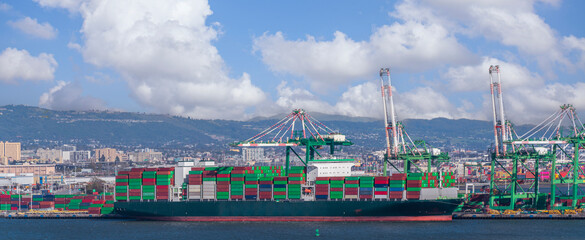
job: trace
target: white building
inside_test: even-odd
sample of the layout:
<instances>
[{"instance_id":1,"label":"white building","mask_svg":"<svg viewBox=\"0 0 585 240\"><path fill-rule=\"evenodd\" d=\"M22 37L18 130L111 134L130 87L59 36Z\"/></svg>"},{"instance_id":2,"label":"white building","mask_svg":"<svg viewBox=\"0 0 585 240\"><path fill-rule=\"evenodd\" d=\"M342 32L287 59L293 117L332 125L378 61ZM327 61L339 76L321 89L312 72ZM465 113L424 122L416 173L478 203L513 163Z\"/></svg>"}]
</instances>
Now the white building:
<instances>
[{"instance_id":1,"label":"white building","mask_svg":"<svg viewBox=\"0 0 585 240\"><path fill-rule=\"evenodd\" d=\"M264 149L262 148L243 148L242 151L243 162L254 161L260 161L264 160Z\"/></svg>"}]
</instances>

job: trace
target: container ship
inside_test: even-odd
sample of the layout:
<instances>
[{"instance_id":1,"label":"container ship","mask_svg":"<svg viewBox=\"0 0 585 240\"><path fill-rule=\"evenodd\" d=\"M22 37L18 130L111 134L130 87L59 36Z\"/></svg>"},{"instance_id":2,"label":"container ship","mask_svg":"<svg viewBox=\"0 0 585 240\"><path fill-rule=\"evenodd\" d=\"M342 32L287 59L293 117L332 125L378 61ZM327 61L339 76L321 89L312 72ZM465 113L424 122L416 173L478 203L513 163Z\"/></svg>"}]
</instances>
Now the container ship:
<instances>
[{"instance_id":1,"label":"container ship","mask_svg":"<svg viewBox=\"0 0 585 240\"><path fill-rule=\"evenodd\" d=\"M246 167L192 167L186 162L170 168L134 168L128 171L120 171L116 176L115 199L115 212L124 216L144 220L195 221L385 221L451 221L453 212L461 202L457 197L457 188L454 188L455 176L450 173L401 173L388 176L321 176L331 174L331 170L324 174L323 169L332 168L347 175L351 168L347 163L321 163L317 166L291 166L288 173L282 166Z\"/></svg>"}]
</instances>

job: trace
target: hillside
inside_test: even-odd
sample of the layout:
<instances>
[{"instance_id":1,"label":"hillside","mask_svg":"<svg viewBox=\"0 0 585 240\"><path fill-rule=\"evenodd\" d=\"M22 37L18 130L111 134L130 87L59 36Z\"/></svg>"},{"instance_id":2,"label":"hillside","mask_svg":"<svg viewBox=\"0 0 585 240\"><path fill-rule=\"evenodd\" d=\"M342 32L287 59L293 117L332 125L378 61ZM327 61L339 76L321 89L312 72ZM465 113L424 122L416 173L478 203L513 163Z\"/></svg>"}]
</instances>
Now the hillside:
<instances>
[{"instance_id":1,"label":"hillside","mask_svg":"<svg viewBox=\"0 0 585 240\"><path fill-rule=\"evenodd\" d=\"M72 144L84 146L122 146L164 148L173 148L190 147L206 149L211 148L226 148L228 143L248 138L275 123L275 117L245 121L213 120L204 120L156 114L103 111L58 111L19 105L0 106L0 141L18 141L23 143L23 147L32 146L52 147L63 144ZM492 128L490 122L464 119L454 120L440 118L431 120L419 120L415 119L403 121L412 140L423 139L433 146L450 148L454 147L479 150L485 150L492 142ZM312 115L333 129L345 134L355 142L357 149L379 149L384 147L385 143L383 139L384 134L382 120L335 116L316 113Z\"/></svg>"}]
</instances>

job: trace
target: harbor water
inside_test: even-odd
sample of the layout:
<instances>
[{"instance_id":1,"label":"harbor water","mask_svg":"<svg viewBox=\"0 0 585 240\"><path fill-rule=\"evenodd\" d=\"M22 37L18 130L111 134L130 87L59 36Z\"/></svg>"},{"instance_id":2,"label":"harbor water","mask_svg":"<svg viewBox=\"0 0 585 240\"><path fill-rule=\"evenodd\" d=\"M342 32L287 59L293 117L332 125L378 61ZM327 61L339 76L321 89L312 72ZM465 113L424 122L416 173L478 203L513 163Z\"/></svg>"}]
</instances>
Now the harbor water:
<instances>
[{"instance_id":1,"label":"harbor water","mask_svg":"<svg viewBox=\"0 0 585 240\"><path fill-rule=\"evenodd\" d=\"M137 239L285 239L305 239L309 238L326 239L469 239L477 240L484 239L585 239L585 220L455 220L451 222L366 222L362 223L292 222L266 223L228 222L220 223L135 221L131 220L79 219L0 219L0 231L3 239L122 239L126 240Z\"/></svg>"}]
</instances>

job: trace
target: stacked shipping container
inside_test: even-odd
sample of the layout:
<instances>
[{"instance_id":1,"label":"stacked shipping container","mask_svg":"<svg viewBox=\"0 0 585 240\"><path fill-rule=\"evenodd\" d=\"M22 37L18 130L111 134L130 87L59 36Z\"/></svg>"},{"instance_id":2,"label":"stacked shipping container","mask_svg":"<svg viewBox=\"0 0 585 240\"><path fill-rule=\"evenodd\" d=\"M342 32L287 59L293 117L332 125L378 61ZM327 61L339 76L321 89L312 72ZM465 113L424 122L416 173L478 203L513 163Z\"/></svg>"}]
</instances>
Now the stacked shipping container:
<instances>
[{"instance_id":1,"label":"stacked shipping container","mask_svg":"<svg viewBox=\"0 0 585 240\"><path fill-rule=\"evenodd\" d=\"M331 177L330 180L330 185L329 187L330 193L329 195L330 199L343 199L343 195L344 179L346 178L342 177Z\"/></svg>"}]
</instances>

